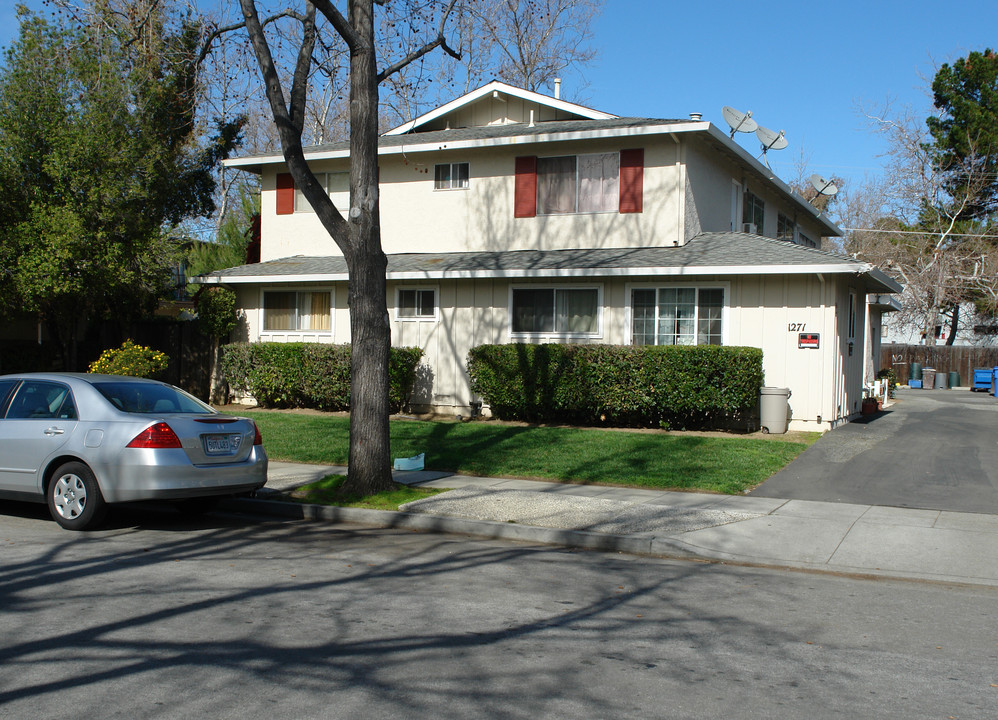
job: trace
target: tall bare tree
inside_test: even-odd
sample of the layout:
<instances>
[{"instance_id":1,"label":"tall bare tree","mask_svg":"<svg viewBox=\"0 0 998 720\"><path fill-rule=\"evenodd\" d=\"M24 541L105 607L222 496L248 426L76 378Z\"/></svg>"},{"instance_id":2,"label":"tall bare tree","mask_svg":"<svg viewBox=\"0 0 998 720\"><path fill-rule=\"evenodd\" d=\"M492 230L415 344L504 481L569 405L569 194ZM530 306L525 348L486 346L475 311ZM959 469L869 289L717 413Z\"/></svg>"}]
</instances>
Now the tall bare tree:
<instances>
[{"instance_id":1,"label":"tall bare tree","mask_svg":"<svg viewBox=\"0 0 998 720\"><path fill-rule=\"evenodd\" d=\"M959 186L952 183L954 167L941 168L925 123L909 109L894 114L887 109L866 114L875 131L883 135L888 143L888 163L883 177L851 192L842 211L846 225L851 228L846 249L878 265L906 285L902 320L919 324L925 342L934 343L936 329L946 317L952 326L946 342L954 342L961 304L982 294L998 299L998 255L988 240L986 226L974 219L974 204L989 176L969 162L964 168Z\"/></svg>"},{"instance_id":2,"label":"tall bare tree","mask_svg":"<svg viewBox=\"0 0 998 720\"><path fill-rule=\"evenodd\" d=\"M439 47L457 57L445 41L444 30L456 0L434 10L434 36L378 70L375 5L385 5L389 0L348 0L345 15L329 0L312 0L295 17L301 28L301 40L287 96L254 0L240 0L245 24L261 73L286 162L293 179L344 256L349 271L349 302L352 354L349 471L343 490L368 494L392 487L389 436L388 367L390 332L386 295L387 258L382 250L377 169L378 149L378 89L380 82ZM306 98L314 51L320 35L336 34L349 57L350 141L350 206L345 216L335 207L307 164L302 144L306 112ZM317 25L317 16L328 24Z\"/></svg>"}]
</instances>

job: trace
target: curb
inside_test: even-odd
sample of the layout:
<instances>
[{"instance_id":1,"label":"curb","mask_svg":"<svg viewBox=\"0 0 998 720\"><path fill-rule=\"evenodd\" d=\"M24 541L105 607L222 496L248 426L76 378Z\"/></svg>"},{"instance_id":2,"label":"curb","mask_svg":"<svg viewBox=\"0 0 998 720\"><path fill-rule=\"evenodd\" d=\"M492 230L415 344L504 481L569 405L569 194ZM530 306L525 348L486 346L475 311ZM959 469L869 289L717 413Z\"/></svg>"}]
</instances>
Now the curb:
<instances>
[{"instance_id":1,"label":"curb","mask_svg":"<svg viewBox=\"0 0 998 720\"><path fill-rule=\"evenodd\" d=\"M717 560L706 555L692 552L686 544L667 538L648 535L618 535L579 530L551 528L519 524L392 511L293 503L261 499L240 499L228 499L219 503L219 509L250 514L260 514L292 519L363 524L381 527L463 535L491 539L512 540L573 548L685 559Z\"/></svg>"}]
</instances>

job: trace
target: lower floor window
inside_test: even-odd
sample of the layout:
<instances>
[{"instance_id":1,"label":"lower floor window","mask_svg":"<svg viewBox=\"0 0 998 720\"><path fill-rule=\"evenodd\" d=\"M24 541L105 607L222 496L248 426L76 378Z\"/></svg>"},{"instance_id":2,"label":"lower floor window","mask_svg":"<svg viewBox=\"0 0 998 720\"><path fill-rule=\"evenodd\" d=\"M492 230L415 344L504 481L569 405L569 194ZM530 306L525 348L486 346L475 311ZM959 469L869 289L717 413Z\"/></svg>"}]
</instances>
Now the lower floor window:
<instances>
[{"instance_id":1,"label":"lower floor window","mask_svg":"<svg viewBox=\"0 0 998 720\"><path fill-rule=\"evenodd\" d=\"M327 332L331 329L330 316L330 291L265 291L263 304L264 308L263 331L318 331Z\"/></svg>"},{"instance_id":2,"label":"lower floor window","mask_svg":"<svg viewBox=\"0 0 998 720\"><path fill-rule=\"evenodd\" d=\"M596 335L599 331L599 290L595 288L513 288L512 293L512 313L511 328L513 333L534 334L584 335Z\"/></svg>"},{"instance_id":3,"label":"lower floor window","mask_svg":"<svg viewBox=\"0 0 998 720\"><path fill-rule=\"evenodd\" d=\"M434 319L436 315L435 289L398 289L397 315L398 319Z\"/></svg>"},{"instance_id":4,"label":"lower floor window","mask_svg":"<svg viewBox=\"0 0 998 720\"><path fill-rule=\"evenodd\" d=\"M632 322L632 344L637 345L722 345L722 313L724 305L724 291L720 288L644 288L631 290Z\"/></svg>"}]
</instances>

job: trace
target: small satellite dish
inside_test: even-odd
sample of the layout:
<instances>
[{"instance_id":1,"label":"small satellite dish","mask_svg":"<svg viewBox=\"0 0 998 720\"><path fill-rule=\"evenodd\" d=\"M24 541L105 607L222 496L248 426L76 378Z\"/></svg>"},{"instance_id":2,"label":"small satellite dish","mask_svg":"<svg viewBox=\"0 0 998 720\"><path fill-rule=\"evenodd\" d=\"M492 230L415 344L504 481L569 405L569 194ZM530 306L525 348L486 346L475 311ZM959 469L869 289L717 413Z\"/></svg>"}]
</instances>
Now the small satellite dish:
<instances>
[{"instance_id":1,"label":"small satellite dish","mask_svg":"<svg viewBox=\"0 0 998 720\"><path fill-rule=\"evenodd\" d=\"M755 132L758 126L756 122L751 119L752 112L750 111L743 113L729 106L722 106L722 114L731 129L730 137L733 138L736 132Z\"/></svg>"},{"instance_id":2,"label":"small satellite dish","mask_svg":"<svg viewBox=\"0 0 998 720\"><path fill-rule=\"evenodd\" d=\"M768 169L770 167L768 161L767 154L770 149L779 150L786 148L788 143L783 130L777 132L761 126L759 126L755 132L762 145L762 156Z\"/></svg>"},{"instance_id":3,"label":"small satellite dish","mask_svg":"<svg viewBox=\"0 0 998 720\"><path fill-rule=\"evenodd\" d=\"M825 195L829 196L833 196L839 191L833 181L829 180L818 174L814 174L810 176L809 180L819 196Z\"/></svg>"}]
</instances>

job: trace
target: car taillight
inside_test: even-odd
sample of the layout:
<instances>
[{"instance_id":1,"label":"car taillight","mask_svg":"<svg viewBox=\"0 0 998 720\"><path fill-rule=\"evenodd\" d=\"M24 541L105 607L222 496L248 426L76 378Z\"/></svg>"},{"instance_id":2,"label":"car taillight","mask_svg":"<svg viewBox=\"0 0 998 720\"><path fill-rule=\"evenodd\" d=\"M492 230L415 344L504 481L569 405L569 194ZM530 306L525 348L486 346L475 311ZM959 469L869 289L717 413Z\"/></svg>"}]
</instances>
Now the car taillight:
<instances>
[{"instance_id":1,"label":"car taillight","mask_svg":"<svg viewBox=\"0 0 998 720\"><path fill-rule=\"evenodd\" d=\"M254 424L255 433L254 436L254 445L263 445L262 437L258 427Z\"/></svg>"},{"instance_id":2,"label":"car taillight","mask_svg":"<svg viewBox=\"0 0 998 720\"><path fill-rule=\"evenodd\" d=\"M158 449L175 448L182 448L181 443L177 435L167 423L163 422L159 422L149 427L134 438L126 447L133 448Z\"/></svg>"}]
</instances>

